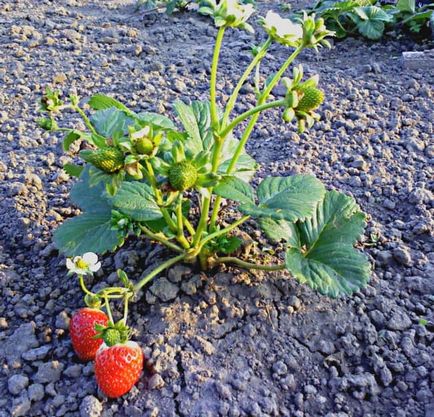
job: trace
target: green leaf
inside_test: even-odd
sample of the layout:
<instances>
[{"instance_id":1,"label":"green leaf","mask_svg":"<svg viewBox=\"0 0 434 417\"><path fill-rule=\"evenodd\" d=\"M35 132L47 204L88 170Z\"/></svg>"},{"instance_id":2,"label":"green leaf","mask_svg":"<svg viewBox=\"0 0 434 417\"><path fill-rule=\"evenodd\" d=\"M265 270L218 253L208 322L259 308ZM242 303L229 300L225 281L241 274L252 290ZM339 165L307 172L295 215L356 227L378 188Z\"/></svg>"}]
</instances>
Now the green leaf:
<instances>
[{"instance_id":1,"label":"green leaf","mask_svg":"<svg viewBox=\"0 0 434 417\"><path fill-rule=\"evenodd\" d=\"M416 9L416 7L415 0L398 0L396 4L396 8L398 9L402 12L407 12L414 13Z\"/></svg>"},{"instance_id":2,"label":"green leaf","mask_svg":"<svg viewBox=\"0 0 434 417\"><path fill-rule=\"evenodd\" d=\"M224 198L229 199L241 203L254 204L254 191L252 187L247 183L240 179L236 177L226 177L214 188L213 192L218 195Z\"/></svg>"},{"instance_id":3,"label":"green leaf","mask_svg":"<svg viewBox=\"0 0 434 417\"><path fill-rule=\"evenodd\" d=\"M190 106L178 101L174 106L179 118L188 134L188 138L185 142L186 149L193 154L197 154L203 150L211 152L214 145L214 141L211 126L210 105L208 101L194 101ZM250 181L254 174L257 168L257 163L243 149L243 151L238 161L234 172L240 178L246 181ZM239 141L230 134L226 138L221 151L221 162L218 171L219 174L225 174L228 167L238 145Z\"/></svg>"},{"instance_id":4,"label":"green leaf","mask_svg":"<svg viewBox=\"0 0 434 417\"><path fill-rule=\"evenodd\" d=\"M176 101L174 104L174 108L181 122L189 136L189 137L185 144L187 149L191 151L194 155L210 145L206 144L212 140L212 134L210 131L210 119L209 102L193 102L192 106L187 105L181 101ZM211 133L211 138L209 137Z\"/></svg>"},{"instance_id":5,"label":"green leaf","mask_svg":"<svg viewBox=\"0 0 434 417\"><path fill-rule=\"evenodd\" d=\"M116 231L111 230L111 205L104 192L105 187L103 183L92 186L92 179L89 173L89 167L85 166L79 180L73 187L71 191L70 197L73 203L86 212L74 218L66 220L54 233L54 240L57 248L68 256L72 256L81 255L86 252L104 253L109 250L113 250L121 242L118 237Z\"/></svg>"},{"instance_id":6,"label":"green leaf","mask_svg":"<svg viewBox=\"0 0 434 417\"><path fill-rule=\"evenodd\" d=\"M165 116L161 115L157 113L149 112L142 112L137 115L137 119L143 122L152 124L153 125L160 128L168 130L173 130L176 128L174 124L170 119Z\"/></svg>"},{"instance_id":7,"label":"green leaf","mask_svg":"<svg viewBox=\"0 0 434 417\"><path fill-rule=\"evenodd\" d=\"M123 104L117 100L111 97L101 94L95 94L89 99L88 103L91 108L95 110L103 110L112 108L116 108L120 110L133 117L136 114Z\"/></svg>"},{"instance_id":8,"label":"green leaf","mask_svg":"<svg viewBox=\"0 0 434 417\"><path fill-rule=\"evenodd\" d=\"M373 40L377 40L381 38L384 32L385 26L383 22L379 21L359 21L361 22L357 23L357 27L360 33L361 34L367 38Z\"/></svg>"},{"instance_id":9,"label":"green leaf","mask_svg":"<svg viewBox=\"0 0 434 417\"><path fill-rule=\"evenodd\" d=\"M239 178L247 182L251 181L257 169L258 165L256 161L249 155L243 150L237 162L235 169L232 173L232 175L235 175ZM221 157L221 162L217 172L220 174L225 174L229 165L230 164L236 149L240 141L230 134L226 137L222 150Z\"/></svg>"},{"instance_id":10,"label":"green leaf","mask_svg":"<svg viewBox=\"0 0 434 417\"><path fill-rule=\"evenodd\" d=\"M299 282L308 284L312 288L327 296L336 297L343 295L348 295L358 290L367 284L370 274L370 265L365 255L356 250L353 246L362 233L365 225L365 216L360 210L353 198L335 191L329 191L318 205L314 217L297 225L301 244L290 247L286 254L286 265L289 271L296 277Z\"/></svg>"},{"instance_id":11,"label":"green leaf","mask_svg":"<svg viewBox=\"0 0 434 417\"><path fill-rule=\"evenodd\" d=\"M92 252L100 254L114 250L120 242L117 232L111 229L111 212L105 213L85 213L71 219L66 220L54 233L54 241L57 248L68 256L76 256L81 255L87 252Z\"/></svg>"},{"instance_id":12,"label":"green leaf","mask_svg":"<svg viewBox=\"0 0 434 417\"><path fill-rule=\"evenodd\" d=\"M140 221L146 221L155 220L161 218L162 216L160 209L154 199L151 188L146 183L132 182L124 182L119 188L115 196L111 200L114 206L125 214L129 215L133 220Z\"/></svg>"},{"instance_id":13,"label":"green leaf","mask_svg":"<svg viewBox=\"0 0 434 417\"><path fill-rule=\"evenodd\" d=\"M80 177L81 173L82 173L84 168L82 165L78 165L70 163L66 163L63 167L64 171L69 175L73 177Z\"/></svg>"},{"instance_id":14,"label":"green leaf","mask_svg":"<svg viewBox=\"0 0 434 417\"><path fill-rule=\"evenodd\" d=\"M100 182L96 184L93 184L93 179L91 174L92 170L89 166L85 166L78 182L74 184L71 190L70 197L71 201L81 209L93 213L110 213L112 208L111 204L104 194L105 188L104 183Z\"/></svg>"},{"instance_id":15,"label":"green leaf","mask_svg":"<svg viewBox=\"0 0 434 417\"><path fill-rule=\"evenodd\" d=\"M269 218L260 218L258 222L260 226L270 240L274 242L278 242L283 241L287 242L289 246L300 247L300 240L297 228L295 224L284 220L276 220Z\"/></svg>"},{"instance_id":16,"label":"green leaf","mask_svg":"<svg viewBox=\"0 0 434 417\"><path fill-rule=\"evenodd\" d=\"M120 135L127 134L128 130L128 126L132 124L133 120L127 116L124 112L116 108L108 108L110 109L99 110L93 114L91 118L91 122L99 134L105 137L110 138L116 135Z\"/></svg>"},{"instance_id":17,"label":"green leaf","mask_svg":"<svg viewBox=\"0 0 434 417\"><path fill-rule=\"evenodd\" d=\"M257 191L259 202L258 206L251 204L243 204L239 207L241 211L254 217L266 217L278 220L283 219L291 221L303 220L313 215L317 204L323 197L325 193L325 189L322 183L312 175L295 175L288 177L269 177L263 180L259 186Z\"/></svg>"}]
</instances>

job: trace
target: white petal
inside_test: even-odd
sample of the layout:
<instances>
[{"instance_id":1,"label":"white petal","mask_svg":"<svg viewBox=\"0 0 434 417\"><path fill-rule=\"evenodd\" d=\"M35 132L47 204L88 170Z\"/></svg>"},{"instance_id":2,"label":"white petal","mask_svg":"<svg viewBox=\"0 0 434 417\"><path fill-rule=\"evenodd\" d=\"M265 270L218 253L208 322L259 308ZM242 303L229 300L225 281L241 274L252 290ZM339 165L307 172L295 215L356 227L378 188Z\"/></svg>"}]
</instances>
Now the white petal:
<instances>
[{"instance_id":1,"label":"white petal","mask_svg":"<svg viewBox=\"0 0 434 417\"><path fill-rule=\"evenodd\" d=\"M99 270L101 267L101 262L97 262L99 263L89 265L89 269L91 272L95 272Z\"/></svg>"},{"instance_id":2,"label":"white petal","mask_svg":"<svg viewBox=\"0 0 434 417\"><path fill-rule=\"evenodd\" d=\"M83 255L83 260L88 264L96 264L98 261L98 257L95 253L91 252L88 252Z\"/></svg>"},{"instance_id":3,"label":"white petal","mask_svg":"<svg viewBox=\"0 0 434 417\"><path fill-rule=\"evenodd\" d=\"M73 262L70 258L67 258L66 261L66 265L67 269L72 270L73 270L73 269L75 266Z\"/></svg>"}]
</instances>

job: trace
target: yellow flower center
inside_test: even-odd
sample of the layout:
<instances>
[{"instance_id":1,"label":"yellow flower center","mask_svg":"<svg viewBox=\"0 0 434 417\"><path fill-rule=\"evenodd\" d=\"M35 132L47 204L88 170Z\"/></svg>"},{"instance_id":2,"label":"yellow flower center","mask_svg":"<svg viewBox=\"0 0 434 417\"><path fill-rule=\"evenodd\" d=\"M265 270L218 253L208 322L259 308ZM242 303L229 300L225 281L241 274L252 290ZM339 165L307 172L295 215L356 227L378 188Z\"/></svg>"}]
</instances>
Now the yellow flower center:
<instances>
[{"instance_id":1,"label":"yellow flower center","mask_svg":"<svg viewBox=\"0 0 434 417\"><path fill-rule=\"evenodd\" d=\"M88 268L88 264L82 259L80 259L76 262L76 266L81 269L86 269Z\"/></svg>"}]
</instances>

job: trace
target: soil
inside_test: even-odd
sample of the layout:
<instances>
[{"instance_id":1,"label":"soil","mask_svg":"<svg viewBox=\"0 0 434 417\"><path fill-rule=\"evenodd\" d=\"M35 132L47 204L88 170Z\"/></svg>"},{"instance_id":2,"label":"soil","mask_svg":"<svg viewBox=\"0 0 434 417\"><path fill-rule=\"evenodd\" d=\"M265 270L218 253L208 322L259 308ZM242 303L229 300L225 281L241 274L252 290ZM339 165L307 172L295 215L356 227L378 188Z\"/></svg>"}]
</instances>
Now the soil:
<instances>
[{"instance_id":1,"label":"soil","mask_svg":"<svg viewBox=\"0 0 434 417\"><path fill-rule=\"evenodd\" d=\"M367 287L351 297L332 301L297 283L288 273L250 273L226 266L205 275L181 264L156 279L131 308L131 323L148 359L147 370L131 393L117 400L109 400L96 388L92 364L80 363L73 352L68 335L69 316L83 303L77 281L66 277L65 259L52 245L52 232L63 220L79 213L67 197L74 181L60 168L76 158L77 146L64 155L61 137L37 128L38 100L47 85L87 97L96 92L109 93L136 110L157 111L171 116L173 100L207 99L210 60L215 32L210 20L188 12L168 17L163 14L136 12L132 1L61 0L56 1L0 0L0 285L2 300L0 307L0 416L162 417L267 416L319 417L434 417L434 251L433 247L434 69L405 69L401 64L401 52L433 48L431 42L419 43L408 37L387 36L378 43L349 38L320 53L304 52L300 59L308 75L318 74L327 98L320 110L321 121L304 134L297 135L294 126L281 123L280 115L271 111L262 116L247 150L262 165L257 176L313 173L329 187L353 195L370 219L361 247L368 253L375 270ZM103 256L103 268L89 285L101 286L116 281L115 268L124 268L133 280L169 254L146 242L130 240L117 254ZM249 58L250 45L265 38L259 28L255 36L233 31L227 35L220 66L219 97L223 103ZM289 51L274 45L262 68L265 73L276 70ZM259 240L252 253L262 257L271 245L249 223L246 230ZM254 103L253 86L245 85L236 111L242 111ZM277 2L260 2L258 10L279 9ZM81 127L74 115L67 114L64 123ZM294 8L310 4L298 2Z\"/></svg>"}]
</instances>

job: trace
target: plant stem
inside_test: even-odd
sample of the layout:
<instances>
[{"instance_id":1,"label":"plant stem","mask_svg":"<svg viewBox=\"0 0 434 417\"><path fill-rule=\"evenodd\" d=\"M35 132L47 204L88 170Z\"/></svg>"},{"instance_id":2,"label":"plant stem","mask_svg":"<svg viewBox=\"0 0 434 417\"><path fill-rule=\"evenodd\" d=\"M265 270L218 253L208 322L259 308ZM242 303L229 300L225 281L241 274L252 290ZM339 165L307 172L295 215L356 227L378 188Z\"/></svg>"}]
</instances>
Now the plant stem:
<instances>
[{"instance_id":1,"label":"plant stem","mask_svg":"<svg viewBox=\"0 0 434 417\"><path fill-rule=\"evenodd\" d=\"M211 201L211 197L206 197L201 208L201 215L196 231L196 233L193 240L193 246L197 245L202 235L202 234L206 227L207 223L210 206Z\"/></svg>"},{"instance_id":2,"label":"plant stem","mask_svg":"<svg viewBox=\"0 0 434 417\"><path fill-rule=\"evenodd\" d=\"M178 198L177 207L176 207L177 229L177 239L185 249L187 249L191 246L187 240L184 235L183 213L182 212L182 194L180 194Z\"/></svg>"},{"instance_id":3,"label":"plant stem","mask_svg":"<svg viewBox=\"0 0 434 417\"><path fill-rule=\"evenodd\" d=\"M214 260L216 264L230 263L235 264L243 268L248 269L255 269L269 271L276 271L283 270L286 268L285 264L271 265L261 265L243 261L235 257L221 257Z\"/></svg>"},{"instance_id":4,"label":"plant stem","mask_svg":"<svg viewBox=\"0 0 434 417\"><path fill-rule=\"evenodd\" d=\"M171 249L177 252L183 252L183 249L174 243L169 241L168 239L153 232L149 229L142 225L139 225L140 229L144 232L147 237L151 239L159 242Z\"/></svg>"},{"instance_id":5,"label":"plant stem","mask_svg":"<svg viewBox=\"0 0 434 417\"><path fill-rule=\"evenodd\" d=\"M271 108L279 107L285 105L285 100L284 99L280 100L277 100L259 105L243 113L237 117L221 132L220 136L224 138L239 124L251 116Z\"/></svg>"},{"instance_id":6,"label":"plant stem","mask_svg":"<svg viewBox=\"0 0 434 417\"><path fill-rule=\"evenodd\" d=\"M108 317L110 322L113 323L114 323L113 317L112 314L110 307L109 299L108 299L107 295L105 295L103 296L105 303L105 305L107 312Z\"/></svg>"},{"instance_id":7,"label":"plant stem","mask_svg":"<svg viewBox=\"0 0 434 417\"><path fill-rule=\"evenodd\" d=\"M124 311L123 320L125 326L127 322L128 312L128 305L130 296L128 295L126 295L124 299Z\"/></svg>"},{"instance_id":8,"label":"plant stem","mask_svg":"<svg viewBox=\"0 0 434 417\"><path fill-rule=\"evenodd\" d=\"M225 28L223 25L218 31L215 44L212 63L211 69L210 86L210 100L211 122L212 128L216 128L218 124L218 115L216 95L217 72L218 66L219 57L223 39Z\"/></svg>"},{"instance_id":9,"label":"plant stem","mask_svg":"<svg viewBox=\"0 0 434 417\"><path fill-rule=\"evenodd\" d=\"M295 50L285 62L270 82L261 95L258 101L257 106L263 105L274 87L280 79L289 66L302 50L305 46L301 45ZM235 168L239 158L248 140L259 117L260 113L255 113L252 117L241 138L226 172L228 174L232 173ZM218 196L215 201L210 223L210 230L214 229L218 215L222 198Z\"/></svg>"},{"instance_id":10,"label":"plant stem","mask_svg":"<svg viewBox=\"0 0 434 417\"><path fill-rule=\"evenodd\" d=\"M214 239L219 236L226 234L230 231L234 229L246 221L251 217L247 215L241 218L235 222L226 227L226 228L222 229L210 234L203 239L200 243L198 249L201 250L204 245L213 239Z\"/></svg>"},{"instance_id":11,"label":"plant stem","mask_svg":"<svg viewBox=\"0 0 434 417\"><path fill-rule=\"evenodd\" d=\"M81 117L88 128L91 132L93 134L98 135L98 134L87 116L83 110L77 105L72 107L74 108L73 109L78 112Z\"/></svg>"},{"instance_id":12,"label":"plant stem","mask_svg":"<svg viewBox=\"0 0 434 417\"><path fill-rule=\"evenodd\" d=\"M161 264L155 269L138 282L134 287L134 292L137 292L152 279L161 272L176 263L184 259L186 256L185 254L181 254L176 257L172 258Z\"/></svg>"},{"instance_id":13,"label":"plant stem","mask_svg":"<svg viewBox=\"0 0 434 417\"><path fill-rule=\"evenodd\" d=\"M258 101L258 106L263 105L274 87L278 82L286 70L293 61L298 55L304 47L303 45L297 48L290 56L275 75L263 92L260 97ZM232 159L228 167L227 172L229 174L233 171L244 147L259 117L259 113L256 113L251 119L239 143Z\"/></svg>"},{"instance_id":14,"label":"plant stem","mask_svg":"<svg viewBox=\"0 0 434 417\"><path fill-rule=\"evenodd\" d=\"M272 39L269 37L258 52L239 80L229 99L225 109L225 111L222 122L222 126L225 126L227 124L230 114L233 109L237 99L239 92L252 71L262 59L266 54L267 50L272 43Z\"/></svg>"},{"instance_id":15,"label":"plant stem","mask_svg":"<svg viewBox=\"0 0 434 417\"><path fill-rule=\"evenodd\" d=\"M155 174L152 166L148 160L146 160L145 163L148 174L149 181L153 190L157 203L160 207L160 210L165 220L172 232L177 232L177 228L170 215L166 208L162 207L163 201L161 192L158 188L155 177Z\"/></svg>"},{"instance_id":16,"label":"plant stem","mask_svg":"<svg viewBox=\"0 0 434 417\"><path fill-rule=\"evenodd\" d=\"M190 222L185 216L183 216L184 224L186 228L193 238L196 232L193 225Z\"/></svg>"}]
</instances>

